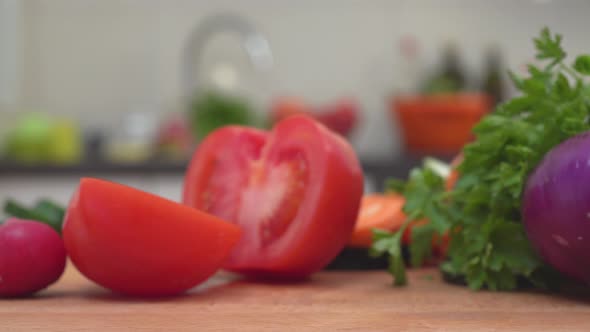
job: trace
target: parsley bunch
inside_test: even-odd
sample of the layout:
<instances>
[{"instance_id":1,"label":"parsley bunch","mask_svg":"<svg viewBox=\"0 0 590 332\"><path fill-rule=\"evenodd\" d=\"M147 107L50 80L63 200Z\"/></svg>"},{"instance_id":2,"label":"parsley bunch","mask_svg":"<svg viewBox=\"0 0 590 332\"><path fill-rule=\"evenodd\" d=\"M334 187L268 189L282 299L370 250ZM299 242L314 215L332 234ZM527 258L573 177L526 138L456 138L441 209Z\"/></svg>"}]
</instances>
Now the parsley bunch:
<instances>
[{"instance_id":1,"label":"parsley bunch","mask_svg":"<svg viewBox=\"0 0 590 332\"><path fill-rule=\"evenodd\" d=\"M496 107L497 111L485 117L474 129L476 139L463 148L464 159L459 167L460 179L452 190L446 191L444 187L444 176L428 164L411 172L407 182L389 181L388 188L402 193L406 198L404 210L408 218L401 230L395 233L375 231L372 255L389 254L390 270L396 285L406 284L405 268L401 250L401 237L408 225L415 220L428 219L428 223L412 227L410 251L412 265L419 265L430 256L433 236L448 233L451 239L448 255L449 259L441 265L442 271L449 276L463 278L471 289L511 290L516 288L519 280L523 279L539 287L548 287L555 281L556 273L544 263L530 245L522 223L520 210L523 190L528 176L549 150L566 139L590 129L590 85L585 82L584 77L590 75L590 55L579 55L571 66L565 63L566 54L561 45L562 37L545 28L534 41L537 59L542 60L545 66L528 65L528 77L520 77L510 72L511 79L522 95Z\"/></svg>"}]
</instances>

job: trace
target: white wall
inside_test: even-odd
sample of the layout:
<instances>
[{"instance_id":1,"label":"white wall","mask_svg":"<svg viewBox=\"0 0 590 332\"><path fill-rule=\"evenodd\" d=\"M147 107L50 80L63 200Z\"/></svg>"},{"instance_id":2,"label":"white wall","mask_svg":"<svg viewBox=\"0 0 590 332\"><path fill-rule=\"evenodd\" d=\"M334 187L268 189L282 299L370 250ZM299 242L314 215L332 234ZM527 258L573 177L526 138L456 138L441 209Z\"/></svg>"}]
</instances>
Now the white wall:
<instances>
[{"instance_id":1,"label":"white wall","mask_svg":"<svg viewBox=\"0 0 590 332\"><path fill-rule=\"evenodd\" d=\"M21 64L21 57L22 27L21 22L22 20L21 7L18 0L0 0L0 112L5 112L12 111L20 96L18 96L20 83L22 65Z\"/></svg>"},{"instance_id":2,"label":"white wall","mask_svg":"<svg viewBox=\"0 0 590 332\"><path fill-rule=\"evenodd\" d=\"M532 57L531 39L545 24L564 34L567 49L574 53L590 49L586 41L589 26L590 2L581 0L559 1L474 1L460 0L436 1L274 0L222 1L188 0L25 0L24 5L26 25L24 67L21 105L25 108L71 115L92 123L112 123L120 112L141 107L156 108L163 111L176 110L178 106L181 50L188 33L204 16L225 9L239 13L252 21L268 36L275 55L276 65L269 75L254 77L238 45L225 38L213 43L204 62L210 64L221 58L236 61L246 75L241 84L256 92L259 104L265 104L274 93L287 93L305 96L321 102L346 93L359 97L366 111L366 121L355 142L365 158L395 155L399 149L396 134L392 136L384 101L396 77L394 69L398 57L396 47L399 37L406 34L414 34L422 44L425 61L430 64L435 63L438 48L445 39L455 39L465 51L463 60L473 74L481 72L483 49L491 42L499 42L510 66L515 68Z\"/></svg>"}]
</instances>

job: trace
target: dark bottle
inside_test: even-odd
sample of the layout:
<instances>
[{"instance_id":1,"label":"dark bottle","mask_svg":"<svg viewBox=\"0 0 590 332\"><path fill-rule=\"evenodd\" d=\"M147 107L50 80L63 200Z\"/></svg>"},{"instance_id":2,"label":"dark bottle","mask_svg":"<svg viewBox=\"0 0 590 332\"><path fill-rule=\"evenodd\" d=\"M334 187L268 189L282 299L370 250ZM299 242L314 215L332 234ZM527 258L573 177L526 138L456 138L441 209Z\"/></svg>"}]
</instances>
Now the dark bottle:
<instances>
[{"instance_id":1,"label":"dark bottle","mask_svg":"<svg viewBox=\"0 0 590 332\"><path fill-rule=\"evenodd\" d=\"M485 63L484 76L482 84L482 91L489 95L494 105L496 105L505 99L505 91L502 79L502 64L500 51L497 46L492 46L488 48L485 57Z\"/></svg>"},{"instance_id":2,"label":"dark bottle","mask_svg":"<svg viewBox=\"0 0 590 332\"><path fill-rule=\"evenodd\" d=\"M461 64L458 46L453 43L447 43L443 49L442 60L442 66L439 72L432 77L427 81L423 91L428 94L435 93L452 93L461 91L465 89L465 76Z\"/></svg>"}]
</instances>

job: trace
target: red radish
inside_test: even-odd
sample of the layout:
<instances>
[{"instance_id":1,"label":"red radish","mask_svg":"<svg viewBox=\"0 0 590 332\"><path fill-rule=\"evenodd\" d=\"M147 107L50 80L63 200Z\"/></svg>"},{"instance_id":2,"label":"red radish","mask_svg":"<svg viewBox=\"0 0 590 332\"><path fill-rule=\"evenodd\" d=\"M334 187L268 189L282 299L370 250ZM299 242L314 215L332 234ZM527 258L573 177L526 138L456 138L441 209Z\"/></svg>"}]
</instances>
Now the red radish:
<instances>
[{"instance_id":1,"label":"red radish","mask_svg":"<svg viewBox=\"0 0 590 332\"><path fill-rule=\"evenodd\" d=\"M47 287L57 281L64 272L66 261L66 252L63 241L57 232L49 226L40 222L11 218L0 226L0 297L16 297L30 295Z\"/></svg>"}]
</instances>

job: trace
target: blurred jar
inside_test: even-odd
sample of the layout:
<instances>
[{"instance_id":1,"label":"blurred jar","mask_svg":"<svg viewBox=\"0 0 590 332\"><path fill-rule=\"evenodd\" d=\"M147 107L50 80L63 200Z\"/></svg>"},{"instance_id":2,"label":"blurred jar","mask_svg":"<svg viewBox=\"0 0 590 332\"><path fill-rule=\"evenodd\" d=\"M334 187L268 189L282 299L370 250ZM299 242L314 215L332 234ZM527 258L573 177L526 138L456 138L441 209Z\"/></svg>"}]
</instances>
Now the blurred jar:
<instances>
[{"instance_id":1,"label":"blurred jar","mask_svg":"<svg viewBox=\"0 0 590 332\"><path fill-rule=\"evenodd\" d=\"M505 99L506 95L506 91L503 80L503 72L501 52L497 45L492 45L488 47L485 56L485 65L482 85L481 90L489 95L493 102L494 106L497 105Z\"/></svg>"},{"instance_id":2,"label":"blurred jar","mask_svg":"<svg viewBox=\"0 0 590 332\"><path fill-rule=\"evenodd\" d=\"M153 156L154 150L154 141L156 136L158 121L154 113L145 111L138 111L124 114L118 124L110 131L110 135L106 138L105 155L109 161L117 163L133 163L144 162L148 160Z\"/></svg>"},{"instance_id":3,"label":"blurred jar","mask_svg":"<svg viewBox=\"0 0 590 332\"><path fill-rule=\"evenodd\" d=\"M164 119L159 126L155 144L156 154L158 159L177 161L184 161L190 158L192 151L194 150L195 140L192 134L190 126L185 117L181 114L171 114L164 118Z\"/></svg>"},{"instance_id":4,"label":"blurred jar","mask_svg":"<svg viewBox=\"0 0 590 332\"><path fill-rule=\"evenodd\" d=\"M83 152L83 144L82 137L79 125L70 119L62 118L54 121L51 127L49 135L49 158L51 163L63 165L64 164L72 164L79 163L82 158Z\"/></svg>"}]
</instances>

